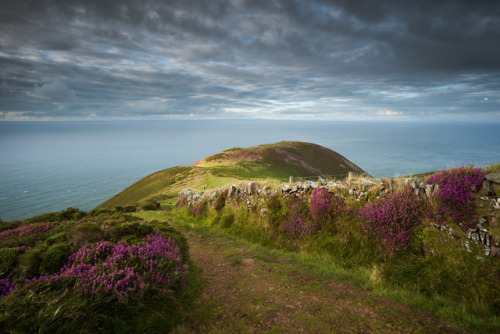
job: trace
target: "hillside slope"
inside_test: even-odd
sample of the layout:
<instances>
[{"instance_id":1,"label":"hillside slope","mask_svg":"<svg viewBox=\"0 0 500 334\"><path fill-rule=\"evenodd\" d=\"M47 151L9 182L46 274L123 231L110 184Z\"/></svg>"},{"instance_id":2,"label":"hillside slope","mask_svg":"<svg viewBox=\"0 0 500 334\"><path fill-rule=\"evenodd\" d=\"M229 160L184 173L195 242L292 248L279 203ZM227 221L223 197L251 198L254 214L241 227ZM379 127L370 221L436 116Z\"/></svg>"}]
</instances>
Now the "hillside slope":
<instances>
[{"instance_id":1,"label":"hillside slope","mask_svg":"<svg viewBox=\"0 0 500 334\"><path fill-rule=\"evenodd\" d=\"M105 208L113 208L118 205L123 206L145 201L154 198L163 200L176 195L178 191L187 188L198 190L226 185L243 181L251 181L256 180L268 182L281 182L291 177L308 177L327 176L344 177L348 172L365 173L362 169L341 155L327 148L315 144L300 142L280 142L273 144L269 144L246 148L232 148L202 159L191 166L174 167L157 172L146 177L137 182L99 206Z\"/></svg>"}]
</instances>

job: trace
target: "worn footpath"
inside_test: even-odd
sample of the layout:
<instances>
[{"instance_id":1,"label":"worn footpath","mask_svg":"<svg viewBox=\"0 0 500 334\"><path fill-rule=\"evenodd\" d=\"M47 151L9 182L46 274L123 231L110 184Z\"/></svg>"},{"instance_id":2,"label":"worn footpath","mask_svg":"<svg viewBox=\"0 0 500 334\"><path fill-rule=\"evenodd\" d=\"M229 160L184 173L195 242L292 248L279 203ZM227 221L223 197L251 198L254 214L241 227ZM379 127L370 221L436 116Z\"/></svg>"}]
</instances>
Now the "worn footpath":
<instances>
[{"instance_id":1,"label":"worn footpath","mask_svg":"<svg viewBox=\"0 0 500 334\"><path fill-rule=\"evenodd\" d=\"M203 292L185 323L177 327L173 332L180 333L247 333L262 332L287 333L457 333L452 327L441 322L436 318L424 312L415 310L345 283L320 278L301 272L289 261L276 255L265 255L249 250L225 237L207 236L188 229L185 233L189 241L191 257L201 268L205 286Z\"/></svg>"}]
</instances>

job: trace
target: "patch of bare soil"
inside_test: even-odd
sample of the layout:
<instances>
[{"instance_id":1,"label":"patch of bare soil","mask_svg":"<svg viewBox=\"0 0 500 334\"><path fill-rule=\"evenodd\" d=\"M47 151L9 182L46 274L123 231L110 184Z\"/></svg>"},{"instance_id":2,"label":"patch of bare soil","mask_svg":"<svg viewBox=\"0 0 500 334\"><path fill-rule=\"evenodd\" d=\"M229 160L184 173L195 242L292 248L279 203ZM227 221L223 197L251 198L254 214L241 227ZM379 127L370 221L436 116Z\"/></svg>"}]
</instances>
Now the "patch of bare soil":
<instances>
[{"instance_id":1,"label":"patch of bare soil","mask_svg":"<svg viewBox=\"0 0 500 334\"><path fill-rule=\"evenodd\" d=\"M203 270L202 276L206 283L204 290L197 302L194 310L185 323L173 331L179 333L247 333L262 332L285 333L450 333L457 333L454 329L430 315L396 303L345 283L322 279L300 273L287 260L274 256L263 256L233 245L227 240L215 237L204 237L190 230L186 235L189 241L191 257Z\"/></svg>"}]
</instances>

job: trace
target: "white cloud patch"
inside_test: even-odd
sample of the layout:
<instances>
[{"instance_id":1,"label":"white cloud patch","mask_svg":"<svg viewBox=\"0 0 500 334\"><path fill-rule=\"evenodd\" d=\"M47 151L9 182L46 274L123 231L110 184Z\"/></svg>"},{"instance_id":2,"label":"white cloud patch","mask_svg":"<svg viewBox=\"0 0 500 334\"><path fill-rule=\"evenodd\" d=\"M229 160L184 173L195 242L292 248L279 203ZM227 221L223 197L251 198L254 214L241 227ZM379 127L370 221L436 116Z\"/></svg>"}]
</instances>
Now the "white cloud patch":
<instances>
[{"instance_id":1,"label":"white cloud patch","mask_svg":"<svg viewBox=\"0 0 500 334\"><path fill-rule=\"evenodd\" d=\"M377 113L380 115L385 116L399 116L404 114L404 113L400 111L388 110L381 110Z\"/></svg>"}]
</instances>

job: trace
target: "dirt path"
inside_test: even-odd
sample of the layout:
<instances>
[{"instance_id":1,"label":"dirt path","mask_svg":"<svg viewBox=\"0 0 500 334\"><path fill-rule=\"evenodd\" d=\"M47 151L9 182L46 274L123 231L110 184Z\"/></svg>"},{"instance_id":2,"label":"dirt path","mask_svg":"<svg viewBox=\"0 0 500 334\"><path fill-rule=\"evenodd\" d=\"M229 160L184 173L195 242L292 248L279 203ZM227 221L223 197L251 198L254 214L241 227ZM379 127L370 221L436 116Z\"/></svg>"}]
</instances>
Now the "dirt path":
<instances>
[{"instance_id":1,"label":"dirt path","mask_svg":"<svg viewBox=\"0 0 500 334\"><path fill-rule=\"evenodd\" d=\"M192 259L203 269L202 276L206 283L201 297L197 300L195 308L184 325L179 326L174 332L179 333L252 333L257 332L292 333L456 333L453 329L435 318L421 311L417 311L372 294L344 283L321 279L308 275L298 273L292 264L285 259L260 255L235 245L228 239L211 236L205 237L193 231L184 231L189 241Z\"/></svg>"}]
</instances>

